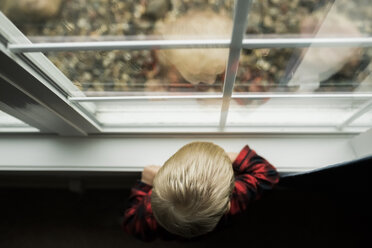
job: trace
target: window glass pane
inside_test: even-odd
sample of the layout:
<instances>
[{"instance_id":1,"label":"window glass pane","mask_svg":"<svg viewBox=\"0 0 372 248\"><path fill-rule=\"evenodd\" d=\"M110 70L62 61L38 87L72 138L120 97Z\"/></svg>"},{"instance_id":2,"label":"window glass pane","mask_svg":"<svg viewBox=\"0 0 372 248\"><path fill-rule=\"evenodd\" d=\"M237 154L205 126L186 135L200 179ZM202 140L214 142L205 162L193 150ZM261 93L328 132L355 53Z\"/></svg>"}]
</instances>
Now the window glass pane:
<instances>
[{"instance_id":1,"label":"window glass pane","mask_svg":"<svg viewBox=\"0 0 372 248\"><path fill-rule=\"evenodd\" d=\"M116 102L96 103L96 109L94 114L100 123L106 126L152 127L173 126L218 126L219 122L219 116L221 108L221 99L194 99L180 100L173 99L171 100L134 100L123 102Z\"/></svg>"},{"instance_id":2,"label":"window glass pane","mask_svg":"<svg viewBox=\"0 0 372 248\"><path fill-rule=\"evenodd\" d=\"M155 92L202 92L207 93L222 92L223 79L228 53L228 49L179 49L177 50L160 50L122 51L118 50L105 52L94 51L84 52L69 52L47 53L48 58L80 89L88 95L106 95L125 95L126 92L150 93Z\"/></svg>"},{"instance_id":3,"label":"window glass pane","mask_svg":"<svg viewBox=\"0 0 372 248\"><path fill-rule=\"evenodd\" d=\"M341 98L337 99L333 98L321 98L317 99L311 98L272 98L268 99L255 100L233 99L230 105L230 111L227 122L231 126L241 126L241 125L257 127L335 127L340 125L361 108L368 100L345 98ZM367 129L372 126L371 122L365 121L360 125Z\"/></svg>"},{"instance_id":4,"label":"window glass pane","mask_svg":"<svg viewBox=\"0 0 372 248\"><path fill-rule=\"evenodd\" d=\"M369 0L356 0L352 1L346 0L324 1L304 1L298 0L288 1L272 0L270 1L253 1L252 7L248 19L247 34L289 34L287 35L299 34L302 36L330 36L334 35L349 36L359 36L370 35L372 32L371 14L372 7Z\"/></svg>"},{"instance_id":5,"label":"window glass pane","mask_svg":"<svg viewBox=\"0 0 372 248\"><path fill-rule=\"evenodd\" d=\"M370 100L365 104L365 108L361 109L362 114L349 125L351 126L368 126L372 127L372 100ZM367 82L372 82L372 73L370 73L367 78L363 81L356 91L361 92L368 91L372 91L372 84ZM370 69L372 68L372 64L370 64Z\"/></svg>"},{"instance_id":6,"label":"window glass pane","mask_svg":"<svg viewBox=\"0 0 372 248\"><path fill-rule=\"evenodd\" d=\"M20 131L25 130L29 131L36 132L39 130L28 125L16 118L2 111L0 111L0 131L4 130L5 131Z\"/></svg>"},{"instance_id":7,"label":"window glass pane","mask_svg":"<svg viewBox=\"0 0 372 248\"><path fill-rule=\"evenodd\" d=\"M291 96L297 94L366 94L372 93L371 62L372 48L286 48L284 49L245 49L242 53L234 90L235 97L231 101L227 122L227 126L280 127L335 127L341 125L366 105L370 97L354 98L350 97L336 98L292 98ZM278 98L239 98L239 96L254 94L269 94L267 93L279 95L287 93L288 97ZM366 116L363 121L359 122L359 127L370 128L372 125Z\"/></svg>"},{"instance_id":8,"label":"window glass pane","mask_svg":"<svg viewBox=\"0 0 372 248\"><path fill-rule=\"evenodd\" d=\"M71 0L67 1L57 0L30 0L26 1L16 0L3 0L0 5L0 9L16 24L18 28L34 42L57 41L107 40L124 39L130 36L139 36L168 35L178 37L193 35L211 37L218 36L229 32L233 13L234 1L181 1L159 0L144 1L100 0ZM220 27L219 30L212 27Z\"/></svg>"},{"instance_id":9,"label":"window glass pane","mask_svg":"<svg viewBox=\"0 0 372 248\"><path fill-rule=\"evenodd\" d=\"M234 90L236 93L241 92L290 92L305 93L348 92L372 92L372 80L369 76L372 70L371 64L372 52L372 48L317 48L312 47L308 48L263 49L244 49L242 53Z\"/></svg>"}]
</instances>

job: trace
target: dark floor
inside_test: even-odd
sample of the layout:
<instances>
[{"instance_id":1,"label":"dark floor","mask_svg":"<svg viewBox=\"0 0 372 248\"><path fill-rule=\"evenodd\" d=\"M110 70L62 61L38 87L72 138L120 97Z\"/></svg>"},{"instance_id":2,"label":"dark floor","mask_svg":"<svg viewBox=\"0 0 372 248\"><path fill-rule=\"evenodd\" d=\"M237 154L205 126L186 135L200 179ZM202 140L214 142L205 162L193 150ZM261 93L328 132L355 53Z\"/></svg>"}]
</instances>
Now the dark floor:
<instances>
[{"instance_id":1,"label":"dark floor","mask_svg":"<svg viewBox=\"0 0 372 248\"><path fill-rule=\"evenodd\" d=\"M371 204L367 200L370 194L354 192L336 192L300 190L296 191L279 187L252 205L247 214L222 231L210 235L203 239L182 243L178 241L164 241L160 240L150 243L144 243L133 238L121 231L120 220L124 210L129 190L88 190L81 194L74 193L66 190L50 189L0 189L0 248L17 247L57 247L175 247L191 246L196 247L233 247L238 245L246 247L368 247L371 243L369 235L371 234Z\"/></svg>"}]
</instances>

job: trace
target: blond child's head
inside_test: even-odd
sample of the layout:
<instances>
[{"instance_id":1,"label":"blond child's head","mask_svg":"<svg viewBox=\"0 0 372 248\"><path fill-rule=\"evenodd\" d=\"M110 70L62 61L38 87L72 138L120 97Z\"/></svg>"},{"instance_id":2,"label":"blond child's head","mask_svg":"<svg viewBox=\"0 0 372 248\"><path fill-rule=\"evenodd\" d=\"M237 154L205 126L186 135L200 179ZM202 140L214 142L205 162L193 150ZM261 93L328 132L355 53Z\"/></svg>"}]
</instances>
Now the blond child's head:
<instances>
[{"instance_id":1,"label":"blond child's head","mask_svg":"<svg viewBox=\"0 0 372 248\"><path fill-rule=\"evenodd\" d=\"M168 231L174 234L189 238L201 235L209 232L213 230L221 218L229 209L230 196L234 185L234 175L230 159L222 148L212 143L206 142L194 142L184 146L168 159L158 172L154 180L151 202L153 213L158 223Z\"/></svg>"}]
</instances>

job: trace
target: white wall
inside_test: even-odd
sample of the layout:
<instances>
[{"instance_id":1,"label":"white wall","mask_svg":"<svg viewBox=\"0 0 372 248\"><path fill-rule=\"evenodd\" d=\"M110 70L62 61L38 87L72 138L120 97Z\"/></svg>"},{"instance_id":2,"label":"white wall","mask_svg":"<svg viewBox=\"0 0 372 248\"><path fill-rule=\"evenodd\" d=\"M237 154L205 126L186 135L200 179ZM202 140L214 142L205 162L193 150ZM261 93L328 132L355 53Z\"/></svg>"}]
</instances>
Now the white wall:
<instances>
[{"instance_id":1,"label":"white wall","mask_svg":"<svg viewBox=\"0 0 372 248\"><path fill-rule=\"evenodd\" d=\"M350 142L354 150L357 157L361 157L368 156L372 155L372 129L371 129L366 132L359 135L353 138Z\"/></svg>"}]
</instances>

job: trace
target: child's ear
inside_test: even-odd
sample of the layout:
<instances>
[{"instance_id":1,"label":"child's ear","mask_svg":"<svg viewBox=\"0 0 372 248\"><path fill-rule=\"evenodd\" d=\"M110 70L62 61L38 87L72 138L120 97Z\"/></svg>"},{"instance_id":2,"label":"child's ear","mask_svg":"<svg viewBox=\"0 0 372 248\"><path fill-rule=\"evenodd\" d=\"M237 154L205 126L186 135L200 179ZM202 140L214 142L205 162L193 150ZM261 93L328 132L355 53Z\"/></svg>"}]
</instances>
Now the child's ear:
<instances>
[{"instance_id":1,"label":"child's ear","mask_svg":"<svg viewBox=\"0 0 372 248\"><path fill-rule=\"evenodd\" d=\"M229 157L232 163L233 162L234 162L238 155L238 153L228 152L227 153L227 154Z\"/></svg>"}]
</instances>

